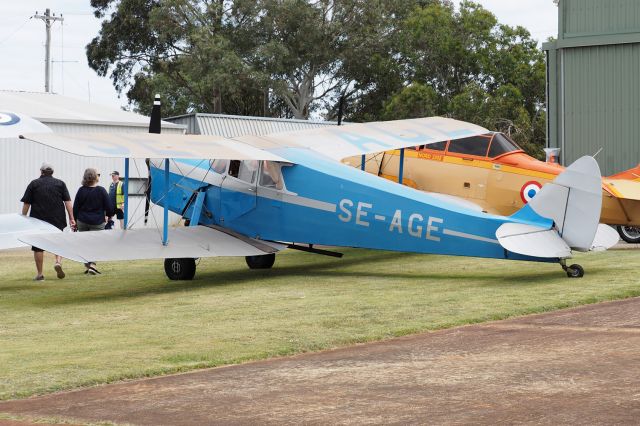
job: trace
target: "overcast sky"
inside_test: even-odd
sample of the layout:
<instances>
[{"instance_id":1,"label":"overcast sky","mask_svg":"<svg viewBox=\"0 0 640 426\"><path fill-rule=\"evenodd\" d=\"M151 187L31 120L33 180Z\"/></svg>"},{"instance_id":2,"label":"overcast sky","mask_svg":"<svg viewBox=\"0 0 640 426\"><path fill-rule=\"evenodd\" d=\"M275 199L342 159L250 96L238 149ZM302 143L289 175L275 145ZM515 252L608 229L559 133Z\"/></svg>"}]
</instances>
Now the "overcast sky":
<instances>
[{"instance_id":1,"label":"overcast sky","mask_svg":"<svg viewBox=\"0 0 640 426\"><path fill-rule=\"evenodd\" d=\"M52 90L60 94L101 104L119 107L127 104L125 96L119 98L109 79L99 77L88 66L84 47L99 33L100 22L93 17L89 0L29 0L11 1L3 0L0 7L0 89L9 90L44 91L45 24L41 19L29 18L37 12L42 13L47 6L57 15L64 14L64 23L56 22L52 28ZM528 29L534 38L541 42L552 36L557 36L557 9L552 0L476 0L496 15L499 21L512 26L521 25Z\"/></svg>"}]
</instances>

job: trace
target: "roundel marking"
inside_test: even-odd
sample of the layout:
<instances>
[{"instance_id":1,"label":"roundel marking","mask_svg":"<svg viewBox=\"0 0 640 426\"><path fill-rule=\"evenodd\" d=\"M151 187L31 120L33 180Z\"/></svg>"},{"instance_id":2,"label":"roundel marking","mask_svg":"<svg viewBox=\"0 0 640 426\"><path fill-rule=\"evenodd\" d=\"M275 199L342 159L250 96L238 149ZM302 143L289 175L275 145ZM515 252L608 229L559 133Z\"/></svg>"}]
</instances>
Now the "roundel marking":
<instances>
[{"instance_id":1,"label":"roundel marking","mask_svg":"<svg viewBox=\"0 0 640 426\"><path fill-rule=\"evenodd\" d=\"M534 198L542 186L539 182L535 181L527 181L522 187L520 191L520 195L523 203L527 204L530 200Z\"/></svg>"},{"instance_id":2,"label":"roundel marking","mask_svg":"<svg viewBox=\"0 0 640 426\"><path fill-rule=\"evenodd\" d=\"M20 121L20 117L12 113L8 112L0 112L0 125L9 126L9 125L13 125L19 122Z\"/></svg>"}]
</instances>

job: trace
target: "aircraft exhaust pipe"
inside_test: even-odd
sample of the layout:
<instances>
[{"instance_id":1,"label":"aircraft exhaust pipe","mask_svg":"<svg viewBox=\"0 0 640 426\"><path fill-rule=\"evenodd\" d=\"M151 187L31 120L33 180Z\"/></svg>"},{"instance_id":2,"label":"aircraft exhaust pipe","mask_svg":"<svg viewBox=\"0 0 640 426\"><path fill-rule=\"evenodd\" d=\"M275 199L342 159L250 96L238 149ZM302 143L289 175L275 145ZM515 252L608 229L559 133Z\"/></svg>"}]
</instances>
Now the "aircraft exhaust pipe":
<instances>
[{"instance_id":1,"label":"aircraft exhaust pipe","mask_svg":"<svg viewBox=\"0 0 640 426\"><path fill-rule=\"evenodd\" d=\"M155 96L149 124L149 133L161 134L161 104L160 95L156 94Z\"/></svg>"},{"instance_id":2,"label":"aircraft exhaust pipe","mask_svg":"<svg viewBox=\"0 0 640 426\"><path fill-rule=\"evenodd\" d=\"M156 94L155 96L151 114L149 126L149 133L161 134L161 102L160 95ZM147 188L145 192L145 199L144 222L145 226L148 222L148 216L150 207L151 185L150 160L149 158L145 158L145 163L147 167L148 175L148 181Z\"/></svg>"}]
</instances>

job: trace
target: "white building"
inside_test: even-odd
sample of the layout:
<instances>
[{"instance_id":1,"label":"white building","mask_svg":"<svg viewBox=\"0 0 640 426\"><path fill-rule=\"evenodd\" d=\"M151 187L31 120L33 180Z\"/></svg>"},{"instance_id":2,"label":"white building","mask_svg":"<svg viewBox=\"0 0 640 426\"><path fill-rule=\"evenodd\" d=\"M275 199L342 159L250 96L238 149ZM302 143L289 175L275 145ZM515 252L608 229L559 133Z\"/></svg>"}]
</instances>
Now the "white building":
<instances>
[{"instance_id":1,"label":"white building","mask_svg":"<svg viewBox=\"0 0 640 426\"><path fill-rule=\"evenodd\" d=\"M22 211L20 200L28 183L40 175L39 168L44 160L54 166L54 176L64 181L67 185L72 199L80 186L84 170L89 167L95 168L102 174L100 184L108 189L111 180L109 173L115 169L124 175L124 161L120 159L82 157L56 150L34 142L18 139L0 139L0 166L2 179L0 181L0 213L14 213ZM117 133L148 132L149 118L141 115L55 94L11 91L0 91L0 111L21 113L32 117L40 121L57 133L74 133L107 132ZM130 175L132 179L130 185L129 221L134 227L141 225L144 211L144 196L138 194L147 176L147 170L143 160L130 160ZM163 121L162 126L162 133L184 133L185 127ZM162 214L155 213L155 218L161 222Z\"/></svg>"}]
</instances>

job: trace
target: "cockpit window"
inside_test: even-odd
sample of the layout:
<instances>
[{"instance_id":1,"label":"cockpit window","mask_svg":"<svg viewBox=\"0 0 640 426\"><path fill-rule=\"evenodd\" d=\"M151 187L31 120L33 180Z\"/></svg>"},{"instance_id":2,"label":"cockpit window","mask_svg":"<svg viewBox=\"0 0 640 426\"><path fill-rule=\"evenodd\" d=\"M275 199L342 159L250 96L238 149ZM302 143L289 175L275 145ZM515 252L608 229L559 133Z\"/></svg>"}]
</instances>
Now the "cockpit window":
<instances>
[{"instance_id":1,"label":"cockpit window","mask_svg":"<svg viewBox=\"0 0 640 426\"><path fill-rule=\"evenodd\" d=\"M263 161L259 183L261 187L271 188L281 190L284 188L283 179L281 170L281 166L279 163L270 161Z\"/></svg>"},{"instance_id":2,"label":"cockpit window","mask_svg":"<svg viewBox=\"0 0 640 426\"><path fill-rule=\"evenodd\" d=\"M485 157L488 149L491 135L481 135L462 139L452 140L449 142L448 152Z\"/></svg>"},{"instance_id":3,"label":"cockpit window","mask_svg":"<svg viewBox=\"0 0 640 426\"><path fill-rule=\"evenodd\" d=\"M503 154L510 152L521 150L519 146L505 135L501 133L495 133L489 151L488 155L490 158L494 158Z\"/></svg>"},{"instance_id":4,"label":"cockpit window","mask_svg":"<svg viewBox=\"0 0 640 426\"><path fill-rule=\"evenodd\" d=\"M228 175L237 178L238 176L241 161L237 160L231 160L229 166Z\"/></svg>"},{"instance_id":5,"label":"cockpit window","mask_svg":"<svg viewBox=\"0 0 640 426\"><path fill-rule=\"evenodd\" d=\"M425 145L424 144L424 148L427 149L439 151L444 151L446 147L447 143L447 141L442 141L440 142L433 143Z\"/></svg>"},{"instance_id":6,"label":"cockpit window","mask_svg":"<svg viewBox=\"0 0 640 426\"><path fill-rule=\"evenodd\" d=\"M224 174L226 172L228 163L229 161L225 159L213 159L215 160L211 160L210 166L212 170L216 173L220 174Z\"/></svg>"},{"instance_id":7,"label":"cockpit window","mask_svg":"<svg viewBox=\"0 0 640 426\"><path fill-rule=\"evenodd\" d=\"M248 183L255 183L258 173L258 169L259 165L258 161L254 160L245 160L241 162L237 177L241 180Z\"/></svg>"}]
</instances>

